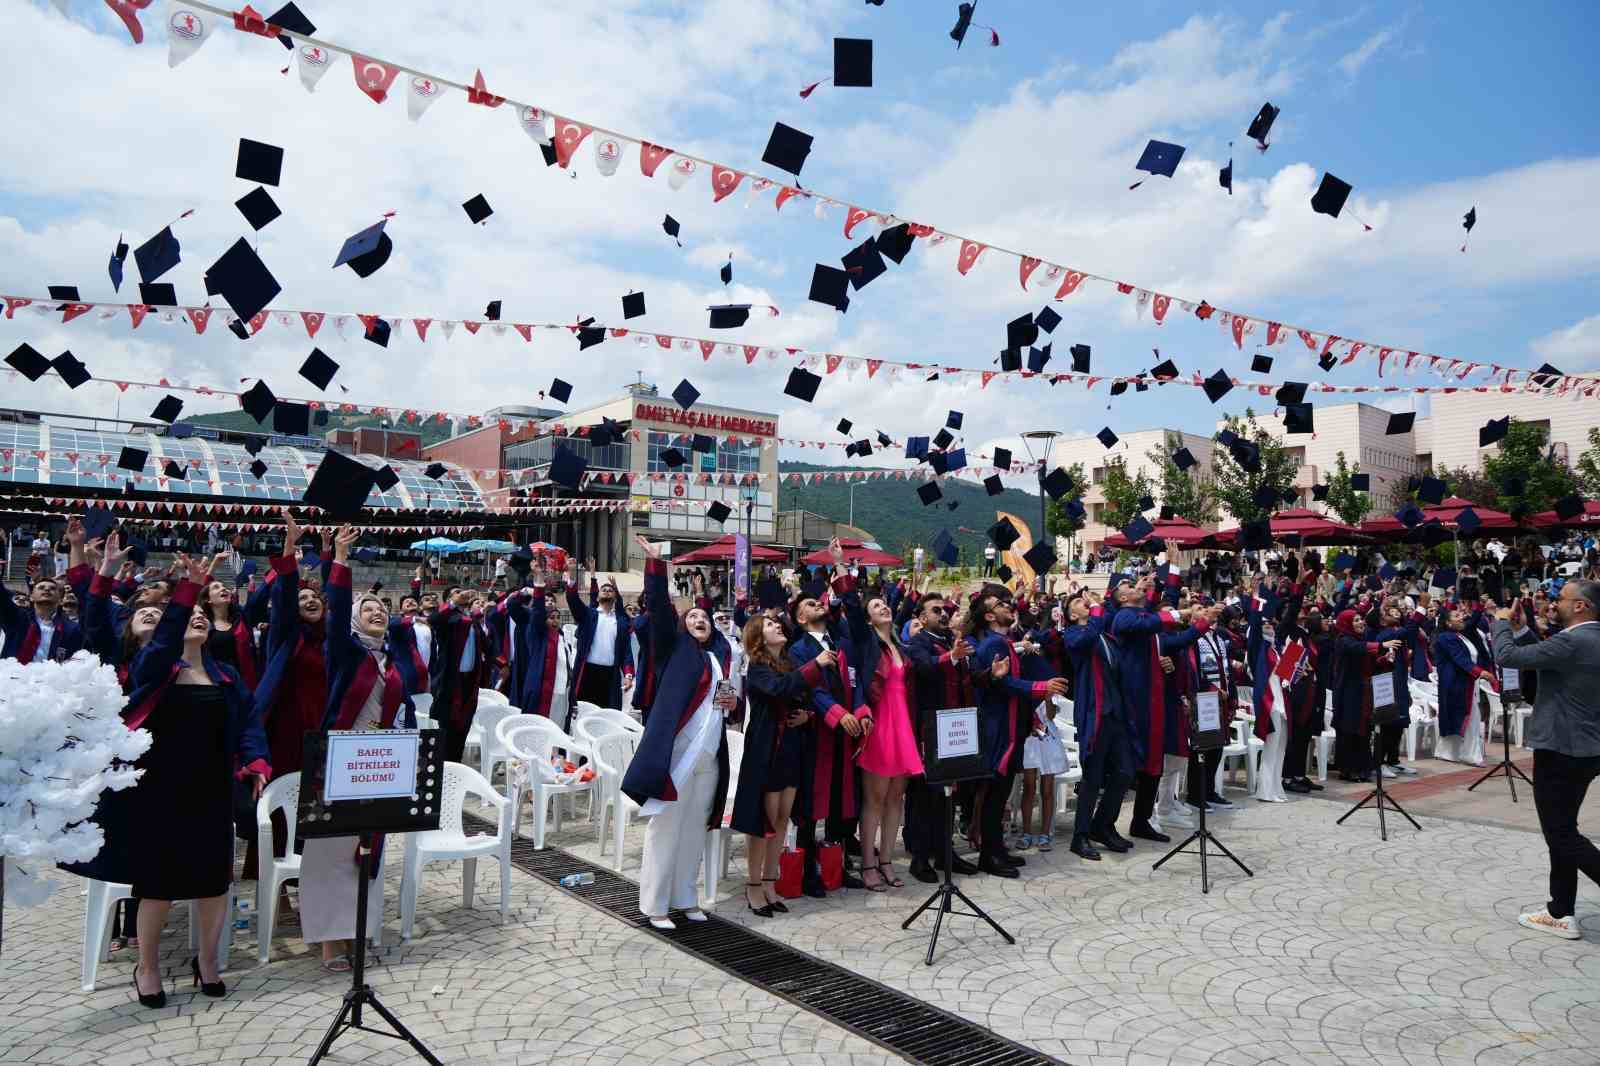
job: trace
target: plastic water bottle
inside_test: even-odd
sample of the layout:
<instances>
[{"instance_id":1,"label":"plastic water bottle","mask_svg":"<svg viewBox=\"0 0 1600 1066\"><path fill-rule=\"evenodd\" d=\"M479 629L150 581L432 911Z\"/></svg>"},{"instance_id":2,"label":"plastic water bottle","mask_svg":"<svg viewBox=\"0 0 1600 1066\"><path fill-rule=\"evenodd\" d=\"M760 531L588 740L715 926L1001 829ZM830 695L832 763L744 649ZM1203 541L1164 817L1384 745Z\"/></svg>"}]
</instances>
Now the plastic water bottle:
<instances>
[{"instance_id":1,"label":"plastic water bottle","mask_svg":"<svg viewBox=\"0 0 1600 1066\"><path fill-rule=\"evenodd\" d=\"M561 878L558 883L563 887L570 888L593 885L595 881L595 876L591 871L582 873L570 874Z\"/></svg>"},{"instance_id":2,"label":"plastic water bottle","mask_svg":"<svg viewBox=\"0 0 1600 1066\"><path fill-rule=\"evenodd\" d=\"M252 902L249 898L236 898L236 914L234 922L234 930L248 933L251 928L253 917Z\"/></svg>"}]
</instances>

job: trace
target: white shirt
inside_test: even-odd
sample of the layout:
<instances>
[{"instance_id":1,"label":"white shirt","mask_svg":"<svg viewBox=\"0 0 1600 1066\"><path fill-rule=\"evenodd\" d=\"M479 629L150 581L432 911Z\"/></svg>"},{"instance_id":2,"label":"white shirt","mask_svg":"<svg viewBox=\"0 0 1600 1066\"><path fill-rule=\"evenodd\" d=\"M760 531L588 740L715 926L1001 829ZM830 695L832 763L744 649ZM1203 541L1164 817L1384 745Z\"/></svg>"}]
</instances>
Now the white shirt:
<instances>
[{"instance_id":1,"label":"white shirt","mask_svg":"<svg viewBox=\"0 0 1600 1066\"><path fill-rule=\"evenodd\" d=\"M49 657L55 626L53 618L48 620L43 616L36 614L35 620L40 632L40 641L36 655L36 661L42 661Z\"/></svg>"},{"instance_id":2,"label":"white shirt","mask_svg":"<svg viewBox=\"0 0 1600 1066\"><path fill-rule=\"evenodd\" d=\"M615 647L618 622L616 612L595 607L596 624L592 644L586 661L591 664L602 666L615 666Z\"/></svg>"},{"instance_id":3,"label":"white shirt","mask_svg":"<svg viewBox=\"0 0 1600 1066\"><path fill-rule=\"evenodd\" d=\"M682 795L691 774L708 761L715 762L724 726L722 714L715 708L714 699L718 684L723 678L720 661L715 654L707 652L705 656L712 676L705 695L688 723L676 736L669 773L675 788ZM650 799L640 808L639 817L650 817L664 810L668 801Z\"/></svg>"},{"instance_id":4,"label":"white shirt","mask_svg":"<svg viewBox=\"0 0 1600 1066\"><path fill-rule=\"evenodd\" d=\"M499 578L506 576L507 570L507 562L503 557L496 560L494 571L496 577Z\"/></svg>"},{"instance_id":5,"label":"white shirt","mask_svg":"<svg viewBox=\"0 0 1600 1066\"><path fill-rule=\"evenodd\" d=\"M431 627L419 615L414 618L412 623L418 651L424 666L431 666L431 656L433 633Z\"/></svg>"},{"instance_id":6,"label":"white shirt","mask_svg":"<svg viewBox=\"0 0 1600 1066\"><path fill-rule=\"evenodd\" d=\"M469 625L468 638L464 645L459 667L460 672L468 672L475 668L477 625L474 623Z\"/></svg>"},{"instance_id":7,"label":"white shirt","mask_svg":"<svg viewBox=\"0 0 1600 1066\"><path fill-rule=\"evenodd\" d=\"M51 553L51 543L48 539L41 537L37 537L32 541L31 548L32 554L39 555L46 555Z\"/></svg>"}]
</instances>

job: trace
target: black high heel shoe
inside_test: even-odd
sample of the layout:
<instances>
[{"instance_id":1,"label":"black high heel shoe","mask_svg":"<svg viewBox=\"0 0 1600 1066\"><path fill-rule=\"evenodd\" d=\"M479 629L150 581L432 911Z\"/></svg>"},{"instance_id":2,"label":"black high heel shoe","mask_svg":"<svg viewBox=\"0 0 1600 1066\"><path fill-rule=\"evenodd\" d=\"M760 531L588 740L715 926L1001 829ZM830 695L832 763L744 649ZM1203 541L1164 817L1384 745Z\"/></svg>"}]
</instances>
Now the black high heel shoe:
<instances>
[{"instance_id":1,"label":"black high heel shoe","mask_svg":"<svg viewBox=\"0 0 1600 1066\"><path fill-rule=\"evenodd\" d=\"M204 995L211 998L223 998L227 993L226 983L221 980L214 982L202 982L197 958L191 958L191 969L193 980L193 984L199 986Z\"/></svg>"},{"instance_id":2,"label":"black high heel shoe","mask_svg":"<svg viewBox=\"0 0 1600 1066\"><path fill-rule=\"evenodd\" d=\"M782 901L769 901L767 905L776 913L789 913L789 909ZM769 883L776 884L777 879L763 879L763 885Z\"/></svg>"},{"instance_id":3,"label":"black high heel shoe","mask_svg":"<svg viewBox=\"0 0 1600 1066\"><path fill-rule=\"evenodd\" d=\"M138 1001L142 1007L157 1009L166 1007L166 993L164 987L160 987L156 993L146 994L140 991L138 983L138 971L136 966L133 981L133 985Z\"/></svg>"},{"instance_id":4,"label":"black high heel shoe","mask_svg":"<svg viewBox=\"0 0 1600 1066\"><path fill-rule=\"evenodd\" d=\"M774 916L774 912L773 907L769 904L758 907L751 903L748 896L748 888L753 887L761 887L761 882L746 882L747 893L746 898L747 908L753 913L758 916L766 918L770 918Z\"/></svg>"}]
</instances>

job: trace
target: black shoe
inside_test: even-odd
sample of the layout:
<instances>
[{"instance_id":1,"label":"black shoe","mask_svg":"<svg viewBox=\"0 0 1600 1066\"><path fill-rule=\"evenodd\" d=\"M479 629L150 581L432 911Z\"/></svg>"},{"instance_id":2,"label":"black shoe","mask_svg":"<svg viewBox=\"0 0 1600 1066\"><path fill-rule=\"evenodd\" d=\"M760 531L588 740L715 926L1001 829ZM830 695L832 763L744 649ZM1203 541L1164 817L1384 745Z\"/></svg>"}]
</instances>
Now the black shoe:
<instances>
[{"instance_id":1,"label":"black shoe","mask_svg":"<svg viewBox=\"0 0 1600 1066\"><path fill-rule=\"evenodd\" d=\"M1114 826L1107 826L1103 834L1108 837L1114 844L1121 845L1122 849L1126 851L1130 851L1134 849L1135 845L1132 841L1124 837L1116 830Z\"/></svg>"},{"instance_id":2,"label":"black shoe","mask_svg":"<svg viewBox=\"0 0 1600 1066\"><path fill-rule=\"evenodd\" d=\"M1020 856L1007 851L1001 851L997 856L1001 861L1008 865L1019 868L1027 865L1026 860Z\"/></svg>"},{"instance_id":3,"label":"black shoe","mask_svg":"<svg viewBox=\"0 0 1600 1066\"><path fill-rule=\"evenodd\" d=\"M1171 837L1156 830L1146 822L1130 825L1130 836L1134 838L1149 840L1161 843L1167 843L1171 842Z\"/></svg>"},{"instance_id":4,"label":"black shoe","mask_svg":"<svg viewBox=\"0 0 1600 1066\"><path fill-rule=\"evenodd\" d=\"M1082 836L1075 836L1068 850L1086 860L1093 861L1100 861L1102 855L1090 842L1088 837Z\"/></svg>"},{"instance_id":5,"label":"black shoe","mask_svg":"<svg viewBox=\"0 0 1600 1066\"><path fill-rule=\"evenodd\" d=\"M221 998L227 995L226 983L221 980L214 982L202 982L197 958L191 958L191 967L193 984L199 986L204 995L211 998Z\"/></svg>"},{"instance_id":6,"label":"black shoe","mask_svg":"<svg viewBox=\"0 0 1600 1066\"><path fill-rule=\"evenodd\" d=\"M866 887L861 877L851 873L847 872L843 876L841 888L850 889L860 889Z\"/></svg>"},{"instance_id":7,"label":"black shoe","mask_svg":"<svg viewBox=\"0 0 1600 1066\"><path fill-rule=\"evenodd\" d=\"M1312 790L1308 782L1297 780L1291 780L1283 784L1285 791L1301 794L1309 794Z\"/></svg>"},{"instance_id":8,"label":"black shoe","mask_svg":"<svg viewBox=\"0 0 1600 1066\"><path fill-rule=\"evenodd\" d=\"M809 897L819 899L826 898L827 893L823 885L819 879L815 881L808 881L803 884L803 893Z\"/></svg>"},{"instance_id":9,"label":"black shoe","mask_svg":"<svg viewBox=\"0 0 1600 1066\"><path fill-rule=\"evenodd\" d=\"M1001 861L998 856L983 856L978 864L978 869L982 872L996 877L1016 879L1020 877L1016 868Z\"/></svg>"},{"instance_id":10,"label":"black shoe","mask_svg":"<svg viewBox=\"0 0 1600 1066\"><path fill-rule=\"evenodd\" d=\"M976 875L979 871L977 865L963 858L957 856L953 858L952 867L952 874L969 876Z\"/></svg>"},{"instance_id":11,"label":"black shoe","mask_svg":"<svg viewBox=\"0 0 1600 1066\"><path fill-rule=\"evenodd\" d=\"M160 988L156 993L150 994L143 993L139 990L137 978L137 967L136 969L133 984L138 1001L142 1007L158 1009L166 1007L166 993L164 987Z\"/></svg>"},{"instance_id":12,"label":"black shoe","mask_svg":"<svg viewBox=\"0 0 1600 1066\"><path fill-rule=\"evenodd\" d=\"M784 914L789 913L789 909L782 901L772 900L767 905L776 913ZM778 879L764 879L762 884L771 884L776 885Z\"/></svg>"},{"instance_id":13,"label":"black shoe","mask_svg":"<svg viewBox=\"0 0 1600 1066\"><path fill-rule=\"evenodd\" d=\"M1132 849L1131 843L1117 840L1107 833L1097 832L1092 832L1087 836L1088 841L1114 853L1124 853Z\"/></svg>"},{"instance_id":14,"label":"black shoe","mask_svg":"<svg viewBox=\"0 0 1600 1066\"><path fill-rule=\"evenodd\" d=\"M1308 779L1302 779L1302 783L1306 787L1307 791L1314 792L1320 792L1325 790L1325 786L1312 781Z\"/></svg>"},{"instance_id":15,"label":"black shoe","mask_svg":"<svg viewBox=\"0 0 1600 1066\"><path fill-rule=\"evenodd\" d=\"M911 875L921 882L926 883L936 883L940 880L938 874L934 869L931 864L924 860L916 860L911 863L909 868Z\"/></svg>"}]
</instances>

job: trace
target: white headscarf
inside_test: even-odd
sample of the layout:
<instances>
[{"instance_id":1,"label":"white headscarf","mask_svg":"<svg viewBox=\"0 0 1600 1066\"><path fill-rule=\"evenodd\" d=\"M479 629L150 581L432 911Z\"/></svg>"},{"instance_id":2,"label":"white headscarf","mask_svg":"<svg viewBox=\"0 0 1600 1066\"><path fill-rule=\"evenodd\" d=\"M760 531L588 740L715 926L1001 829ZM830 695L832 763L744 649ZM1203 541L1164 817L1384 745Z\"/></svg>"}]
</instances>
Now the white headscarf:
<instances>
[{"instance_id":1,"label":"white headscarf","mask_svg":"<svg viewBox=\"0 0 1600 1066\"><path fill-rule=\"evenodd\" d=\"M381 598L369 594L360 596L354 602L350 621L352 637L369 651L382 656L387 634L376 637L366 633L360 627L360 615L363 604L370 600L382 605Z\"/></svg>"}]
</instances>

